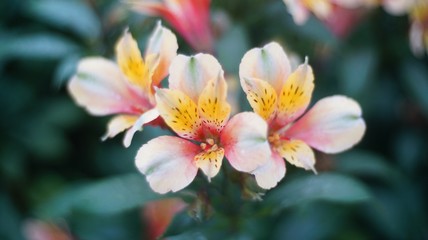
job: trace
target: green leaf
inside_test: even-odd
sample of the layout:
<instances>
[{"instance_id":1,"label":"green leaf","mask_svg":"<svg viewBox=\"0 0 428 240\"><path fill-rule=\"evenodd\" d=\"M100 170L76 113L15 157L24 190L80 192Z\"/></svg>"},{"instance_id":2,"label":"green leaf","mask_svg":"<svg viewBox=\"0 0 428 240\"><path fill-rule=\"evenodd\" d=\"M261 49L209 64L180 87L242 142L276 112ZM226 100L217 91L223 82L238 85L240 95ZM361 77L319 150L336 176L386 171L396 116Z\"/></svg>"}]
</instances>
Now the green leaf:
<instances>
[{"instance_id":1,"label":"green leaf","mask_svg":"<svg viewBox=\"0 0 428 240\"><path fill-rule=\"evenodd\" d=\"M249 48L248 37L246 31L242 26L236 25L223 35L216 43L216 50L218 54L219 61L223 64L225 71L231 73L238 73L239 69L239 63L242 57L246 52Z\"/></svg>"},{"instance_id":2,"label":"green leaf","mask_svg":"<svg viewBox=\"0 0 428 240\"><path fill-rule=\"evenodd\" d=\"M427 117L428 115L428 71L425 65L419 62L413 61L407 61L402 68L402 74L403 74L402 78L407 87L410 94L410 97L414 99L421 108Z\"/></svg>"},{"instance_id":3,"label":"green leaf","mask_svg":"<svg viewBox=\"0 0 428 240\"><path fill-rule=\"evenodd\" d=\"M346 176L337 174L326 173L319 175L310 175L292 180L285 183L283 186L276 188L269 193L266 199L267 203L273 203L277 208L281 209L294 206L303 203L316 200L322 200L340 203L356 203L368 200L370 196L364 185L356 180Z\"/></svg>"},{"instance_id":4,"label":"green leaf","mask_svg":"<svg viewBox=\"0 0 428 240\"><path fill-rule=\"evenodd\" d=\"M21 35L17 35L8 38L4 40L0 46L0 60L5 58L46 59L57 59L62 58L70 54L74 54L79 51L79 47L76 44L65 38L54 34L48 33L34 33L36 34Z\"/></svg>"},{"instance_id":5,"label":"green leaf","mask_svg":"<svg viewBox=\"0 0 428 240\"><path fill-rule=\"evenodd\" d=\"M391 166L388 163L384 158L376 154L370 152L362 151L353 151L348 153L339 155L335 162L335 166L338 170L347 174L350 174L367 177L367 176L371 177L380 178L388 182L400 179L399 178L399 173Z\"/></svg>"},{"instance_id":6,"label":"green leaf","mask_svg":"<svg viewBox=\"0 0 428 240\"><path fill-rule=\"evenodd\" d=\"M97 17L90 7L84 2L80 0L68 1L70 0L38 0L30 2L30 3L27 9L30 16L56 27L62 30L67 29L72 31L84 38L93 39L98 38L100 34L101 25Z\"/></svg>"},{"instance_id":7,"label":"green leaf","mask_svg":"<svg viewBox=\"0 0 428 240\"><path fill-rule=\"evenodd\" d=\"M340 73L340 83L342 88L346 94L354 97L363 94L372 81L372 77L373 73L376 68L376 64L377 60L373 50L371 49L364 49L360 50L352 51L345 55L345 57L342 62L342 67Z\"/></svg>"},{"instance_id":8,"label":"green leaf","mask_svg":"<svg viewBox=\"0 0 428 240\"><path fill-rule=\"evenodd\" d=\"M107 215L120 213L126 210L138 207L149 201L163 198L169 195L160 195L153 192L150 188L142 175L138 174L128 174L92 183L79 186L68 189L58 195L51 200L39 207L38 214L43 217L50 218L54 218L66 216L76 210L82 210L90 213Z\"/></svg>"}]
</instances>

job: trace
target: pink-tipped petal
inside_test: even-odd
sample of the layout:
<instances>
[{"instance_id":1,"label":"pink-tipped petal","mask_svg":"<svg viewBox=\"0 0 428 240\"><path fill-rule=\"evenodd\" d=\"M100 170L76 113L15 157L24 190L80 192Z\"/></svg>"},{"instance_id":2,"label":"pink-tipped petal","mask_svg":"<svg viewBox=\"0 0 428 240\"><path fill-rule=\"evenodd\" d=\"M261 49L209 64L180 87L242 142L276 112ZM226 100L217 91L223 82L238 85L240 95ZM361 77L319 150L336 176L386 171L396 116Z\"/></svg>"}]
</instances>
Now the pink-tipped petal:
<instances>
[{"instance_id":1,"label":"pink-tipped petal","mask_svg":"<svg viewBox=\"0 0 428 240\"><path fill-rule=\"evenodd\" d=\"M236 115L227 123L221 135L221 143L225 150L225 155L232 166L239 171L247 172L251 172L264 164L268 161L271 154L269 143L267 139L267 133L268 127L266 122L261 117L254 113L250 112L244 112Z\"/></svg>"},{"instance_id":2,"label":"pink-tipped petal","mask_svg":"<svg viewBox=\"0 0 428 240\"><path fill-rule=\"evenodd\" d=\"M151 35L149 41L147 49L145 54L148 67L151 71L154 71L152 78L152 84L156 86L166 77L168 73L168 69L173 59L177 54L178 45L176 37L170 30L162 26L161 22L159 21L155 29ZM154 56L159 55L159 61L148 61L149 56Z\"/></svg>"},{"instance_id":3,"label":"pink-tipped petal","mask_svg":"<svg viewBox=\"0 0 428 240\"><path fill-rule=\"evenodd\" d=\"M198 98L201 93L209 81L214 79L223 74L222 68L218 61L211 55L207 54L198 54L190 57L179 54L173 61L169 69L170 76L169 77L169 89L180 90L190 97L194 102L198 102Z\"/></svg>"},{"instance_id":4,"label":"pink-tipped petal","mask_svg":"<svg viewBox=\"0 0 428 240\"><path fill-rule=\"evenodd\" d=\"M139 149L135 161L137 168L145 175L148 182L152 189L156 192L163 194L171 191L175 192L184 188L192 182L196 175L198 169L194 162L194 158L200 150L200 147L186 140L177 137L169 136L161 136L150 141Z\"/></svg>"},{"instance_id":5,"label":"pink-tipped petal","mask_svg":"<svg viewBox=\"0 0 428 240\"><path fill-rule=\"evenodd\" d=\"M360 141L364 134L366 127L364 120L362 118L362 112L358 103L351 99L344 96L333 96L324 98L319 101L300 119L285 132L284 136L293 139L299 139L305 142L310 146L326 153L337 153L350 148Z\"/></svg>"},{"instance_id":6,"label":"pink-tipped petal","mask_svg":"<svg viewBox=\"0 0 428 240\"><path fill-rule=\"evenodd\" d=\"M239 68L239 73L241 80L241 84L245 92L247 92L247 85L244 78L251 79L260 79L268 82L275 90L279 94L283 85L291 71L291 67L287 56L282 47L276 42L273 42L266 45L262 48L256 48L252 49L245 54L241 61Z\"/></svg>"},{"instance_id":7,"label":"pink-tipped petal","mask_svg":"<svg viewBox=\"0 0 428 240\"><path fill-rule=\"evenodd\" d=\"M77 73L71 79L68 84L68 90L75 101L78 105L86 108L88 112L94 115L105 115L117 113L134 113L139 106L147 105L147 102L136 94L132 87L128 85L125 77L114 62L103 58L95 57L88 58L85 58L80 61L77 68Z\"/></svg>"},{"instance_id":8,"label":"pink-tipped petal","mask_svg":"<svg viewBox=\"0 0 428 240\"><path fill-rule=\"evenodd\" d=\"M142 114L135 123L126 133L123 140L123 144L125 147L129 147L131 143L133 137L136 132L142 129L143 125L152 121L159 117L159 113L157 109L155 108L152 109Z\"/></svg>"},{"instance_id":9,"label":"pink-tipped petal","mask_svg":"<svg viewBox=\"0 0 428 240\"><path fill-rule=\"evenodd\" d=\"M257 184L262 188L266 189L270 189L276 186L279 181L283 178L284 178L286 172L286 168L285 163L281 156L274 152L272 152L272 155L268 162L260 167L253 171L252 174L254 174Z\"/></svg>"}]
</instances>

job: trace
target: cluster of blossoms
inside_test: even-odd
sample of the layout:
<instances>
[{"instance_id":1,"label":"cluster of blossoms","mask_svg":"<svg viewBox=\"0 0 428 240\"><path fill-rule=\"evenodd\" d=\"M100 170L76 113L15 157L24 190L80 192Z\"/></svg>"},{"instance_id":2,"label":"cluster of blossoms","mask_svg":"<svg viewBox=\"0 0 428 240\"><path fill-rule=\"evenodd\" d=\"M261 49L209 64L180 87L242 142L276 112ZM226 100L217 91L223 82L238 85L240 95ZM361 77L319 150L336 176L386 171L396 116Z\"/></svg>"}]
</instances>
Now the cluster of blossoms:
<instances>
[{"instance_id":1,"label":"cluster of blossoms","mask_svg":"<svg viewBox=\"0 0 428 240\"><path fill-rule=\"evenodd\" d=\"M159 23L151 35L143 58L136 42L127 30L116 44L116 62L98 57L88 57L80 61L76 73L69 82L68 89L76 103L84 107L93 115L117 115L109 122L107 132L104 138L113 137L119 133L126 130L124 145L129 147L133 135L145 124L149 124L167 127L174 132L177 136L160 136L151 140L140 148L136 157L137 168L145 175L152 189L157 192L162 193L181 190L191 183L200 168L209 180L217 175L221 168L224 156L228 160L231 166L238 171L253 174L260 187L267 189L274 187L284 177L286 169L284 159L295 166L314 171L315 157L312 148L328 153L336 153L347 149L359 142L365 132L365 124L361 116L361 109L355 101L343 96L334 96L321 99L305 115L304 113L310 102L315 83L312 69L307 60L295 69L291 69L288 57L279 44L273 42L262 47L250 50L243 57L239 70L241 85L254 112L242 112L230 117L231 108L227 100L227 85L221 65L212 55L200 53L192 56L177 55L177 40L174 34ZM160 88L160 82L168 75L169 88Z\"/></svg>"},{"instance_id":2,"label":"cluster of blossoms","mask_svg":"<svg viewBox=\"0 0 428 240\"><path fill-rule=\"evenodd\" d=\"M286 5L296 24L302 25L307 21L311 13L321 20L337 35L341 37L347 34L351 27L357 23L362 17L365 11L373 7L381 6L389 13L393 15L402 15L407 14L411 22L409 37L410 45L412 50L415 55L420 55L428 50L428 0L283 0Z\"/></svg>"}]
</instances>

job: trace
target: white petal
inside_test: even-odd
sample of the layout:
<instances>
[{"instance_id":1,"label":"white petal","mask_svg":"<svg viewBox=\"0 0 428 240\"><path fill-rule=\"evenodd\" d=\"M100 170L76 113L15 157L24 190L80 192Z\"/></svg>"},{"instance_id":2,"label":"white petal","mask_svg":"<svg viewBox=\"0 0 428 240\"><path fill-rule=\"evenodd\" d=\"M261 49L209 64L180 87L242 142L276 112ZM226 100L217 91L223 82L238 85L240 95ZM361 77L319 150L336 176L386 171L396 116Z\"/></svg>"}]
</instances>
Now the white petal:
<instances>
[{"instance_id":1,"label":"white petal","mask_svg":"<svg viewBox=\"0 0 428 240\"><path fill-rule=\"evenodd\" d=\"M153 32L149 39L148 46L146 50L145 58L149 69L154 72L152 78L152 84L157 86L168 74L168 69L174 57L176 57L177 53L178 46L176 36L168 29L162 26L160 21L159 21L156 28ZM158 61L149 61L150 56L154 56L152 55L159 56Z\"/></svg>"},{"instance_id":2,"label":"white petal","mask_svg":"<svg viewBox=\"0 0 428 240\"><path fill-rule=\"evenodd\" d=\"M71 95L78 105L86 108L92 115L105 115L117 113L131 113L134 108L133 106L143 105L144 101L127 83L125 78L115 63L106 59L95 57L85 58L80 61L77 68L77 72L71 79L68 84L68 89Z\"/></svg>"},{"instance_id":3,"label":"white petal","mask_svg":"<svg viewBox=\"0 0 428 240\"><path fill-rule=\"evenodd\" d=\"M274 42L273 42L266 45L262 48L255 48L247 52L242 59L239 69L239 73L243 89L247 92L247 88L245 82L245 78L250 79L260 79L266 81L276 90L278 95L281 90L283 85L291 71L291 67L288 58L286 54L280 45Z\"/></svg>"},{"instance_id":4,"label":"white petal","mask_svg":"<svg viewBox=\"0 0 428 240\"><path fill-rule=\"evenodd\" d=\"M217 60L211 55L207 54L198 54L190 57L179 54L173 61L169 69L170 76L169 77L169 88L172 89L180 90L190 97L194 102L198 102L198 98L201 93L209 81L216 78L220 75L223 76L223 71L221 66Z\"/></svg>"},{"instance_id":5,"label":"white petal","mask_svg":"<svg viewBox=\"0 0 428 240\"><path fill-rule=\"evenodd\" d=\"M254 170L267 162L271 154L269 143L267 139L267 133L268 127L266 122L258 115L252 112L244 112L236 115L228 122L221 135L221 143L225 150L225 155L232 166L239 171L248 172L254 171Z\"/></svg>"},{"instance_id":6,"label":"white petal","mask_svg":"<svg viewBox=\"0 0 428 240\"><path fill-rule=\"evenodd\" d=\"M270 189L276 186L279 181L283 178L284 178L286 171L285 163L281 156L273 152L272 151L272 155L268 162L262 166L258 168L251 173L255 175L256 183L262 188L266 189Z\"/></svg>"},{"instance_id":7,"label":"white petal","mask_svg":"<svg viewBox=\"0 0 428 240\"><path fill-rule=\"evenodd\" d=\"M314 148L327 153L337 153L350 148L361 140L364 134L366 127L364 120L362 118L362 112L358 103L351 99L344 96L334 96L321 99L307 113L285 132L285 136L292 139L299 139L305 142Z\"/></svg>"},{"instance_id":8,"label":"white petal","mask_svg":"<svg viewBox=\"0 0 428 240\"><path fill-rule=\"evenodd\" d=\"M108 126L107 133L102 137L102 141L104 141L108 138L113 138L113 137L134 125L134 123L138 120L137 116L131 115L118 115L113 118L109 121Z\"/></svg>"},{"instance_id":9,"label":"white petal","mask_svg":"<svg viewBox=\"0 0 428 240\"><path fill-rule=\"evenodd\" d=\"M142 114L135 123L126 133L123 141L123 145L126 147L129 147L131 143L133 136L138 130L142 129L143 125L152 121L159 117L159 113L157 109L155 108L152 109Z\"/></svg>"},{"instance_id":10,"label":"white petal","mask_svg":"<svg viewBox=\"0 0 428 240\"><path fill-rule=\"evenodd\" d=\"M137 168L144 174L151 187L154 191L162 194L171 191L175 192L184 188L192 182L196 175L198 169L194 163L194 158L201 148L191 142L177 137L169 136L161 136L150 141L142 146L139 150L135 159Z\"/></svg>"}]
</instances>

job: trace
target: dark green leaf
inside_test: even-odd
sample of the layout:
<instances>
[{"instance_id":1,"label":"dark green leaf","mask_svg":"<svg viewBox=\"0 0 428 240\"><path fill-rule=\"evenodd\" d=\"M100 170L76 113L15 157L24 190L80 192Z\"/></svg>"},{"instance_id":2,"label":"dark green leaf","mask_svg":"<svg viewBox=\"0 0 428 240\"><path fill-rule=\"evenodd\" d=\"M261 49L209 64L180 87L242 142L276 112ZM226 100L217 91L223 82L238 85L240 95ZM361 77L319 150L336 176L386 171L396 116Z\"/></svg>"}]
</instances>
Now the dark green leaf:
<instances>
[{"instance_id":1,"label":"dark green leaf","mask_svg":"<svg viewBox=\"0 0 428 240\"><path fill-rule=\"evenodd\" d=\"M327 174L314 175L310 175L292 180L285 183L283 186L276 188L270 192L266 199L267 203L273 203L279 209L290 207L306 202L317 200L322 200L340 203L356 203L368 200L370 196L364 185L354 179L343 175L326 173Z\"/></svg>"},{"instance_id":2,"label":"dark green leaf","mask_svg":"<svg viewBox=\"0 0 428 240\"><path fill-rule=\"evenodd\" d=\"M79 50L78 46L69 40L60 36L54 34L48 33L37 33L33 34L14 36L4 40L0 46L0 59L11 58L52 59L58 59L73 53L75 53Z\"/></svg>"},{"instance_id":3,"label":"dark green leaf","mask_svg":"<svg viewBox=\"0 0 428 240\"><path fill-rule=\"evenodd\" d=\"M409 62L406 62L402 70L403 75L402 77L410 93L410 95L417 103L425 114L427 117L428 115L428 71L426 66L419 62L413 61Z\"/></svg>"},{"instance_id":4,"label":"dark green leaf","mask_svg":"<svg viewBox=\"0 0 428 240\"><path fill-rule=\"evenodd\" d=\"M100 34L101 25L97 17L93 11L84 1L78 0L71 1L67 0L39 0L31 2L28 8L29 14L35 18L53 26L55 26L61 29L68 29L76 33L85 38L92 39L97 38Z\"/></svg>"},{"instance_id":5,"label":"dark green leaf","mask_svg":"<svg viewBox=\"0 0 428 240\"><path fill-rule=\"evenodd\" d=\"M376 57L372 49L362 49L364 50L353 51L346 54L343 60L340 75L340 82L344 91L347 95L354 96L361 95L373 79L372 78L373 72L376 66Z\"/></svg>"},{"instance_id":6,"label":"dark green leaf","mask_svg":"<svg viewBox=\"0 0 428 240\"><path fill-rule=\"evenodd\" d=\"M143 205L146 202L166 197L167 195L160 195L153 192L146 182L144 176L137 174L128 174L93 183L75 187L67 190L55 197L44 205L40 207L38 213L42 216L50 218L65 216L69 214L74 210L81 210L97 214L114 214Z\"/></svg>"}]
</instances>

